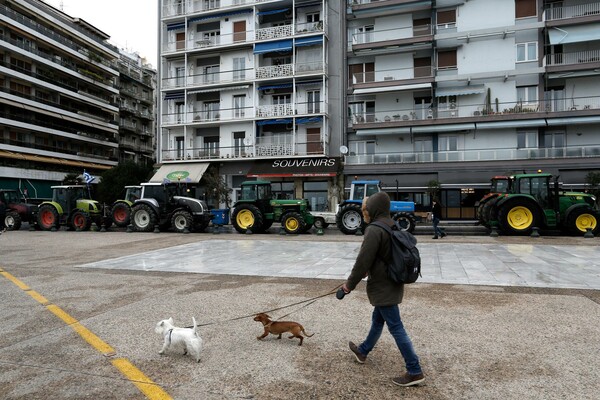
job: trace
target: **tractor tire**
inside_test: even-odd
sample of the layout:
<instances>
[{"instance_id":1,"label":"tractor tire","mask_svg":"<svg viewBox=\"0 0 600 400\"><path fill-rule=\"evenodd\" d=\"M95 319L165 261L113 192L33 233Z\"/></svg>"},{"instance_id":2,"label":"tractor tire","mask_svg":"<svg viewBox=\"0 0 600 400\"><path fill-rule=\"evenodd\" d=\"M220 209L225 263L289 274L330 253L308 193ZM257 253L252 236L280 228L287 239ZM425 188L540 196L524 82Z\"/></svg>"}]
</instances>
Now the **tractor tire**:
<instances>
[{"instance_id":1,"label":"tractor tire","mask_svg":"<svg viewBox=\"0 0 600 400\"><path fill-rule=\"evenodd\" d=\"M586 233L588 227L592 232L595 236L600 230L600 215L595 211L587 207L580 207L571 211L566 218L566 227L567 232L573 235L581 235Z\"/></svg>"},{"instance_id":2,"label":"tractor tire","mask_svg":"<svg viewBox=\"0 0 600 400\"><path fill-rule=\"evenodd\" d=\"M133 207L131 214L131 221L133 226L133 230L137 232L152 232L157 222L157 217L154 211L151 207L145 204L140 204Z\"/></svg>"},{"instance_id":3,"label":"tractor tire","mask_svg":"<svg viewBox=\"0 0 600 400\"><path fill-rule=\"evenodd\" d=\"M306 232L310 231L310 230L313 226L313 224L306 223L306 226L304 228L302 233L306 233Z\"/></svg>"},{"instance_id":4,"label":"tractor tire","mask_svg":"<svg viewBox=\"0 0 600 400\"><path fill-rule=\"evenodd\" d=\"M87 231L90 229L92 221L88 213L81 211L75 211L71 217L68 225L70 229L83 231Z\"/></svg>"},{"instance_id":5,"label":"tractor tire","mask_svg":"<svg viewBox=\"0 0 600 400\"><path fill-rule=\"evenodd\" d=\"M40 229L46 231L50 230L54 227L58 230L60 226L59 217L58 211L51 205L47 204L43 205L39 208L38 217L38 225Z\"/></svg>"},{"instance_id":6,"label":"tractor tire","mask_svg":"<svg viewBox=\"0 0 600 400\"><path fill-rule=\"evenodd\" d=\"M22 220L20 214L15 211L11 211L6 214L4 222L4 225L7 230L20 230L22 224Z\"/></svg>"},{"instance_id":7,"label":"tractor tire","mask_svg":"<svg viewBox=\"0 0 600 400\"><path fill-rule=\"evenodd\" d=\"M531 233L533 227L540 227L541 218L537 209L537 205L532 200L516 198L501 205L498 211L498 217L499 225L502 231L507 234L520 235L527 235Z\"/></svg>"},{"instance_id":8,"label":"tractor tire","mask_svg":"<svg viewBox=\"0 0 600 400\"><path fill-rule=\"evenodd\" d=\"M262 232L264 225L262 212L257 207L251 204L242 204L236 207L232 215L232 224L238 233L245 233L249 228L253 234Z\"/></svg>"},{"instance_id":9,"label":"tractor tire","mask_svg":"<svg viewBox=\"0 0 600 400\"><path fill-rule=\"evenodd\" d=\"M193 225L193 231L201 233L204 232L209 225L210 221L203 221L205 222L200 222Z\"/></svg>"},{"instance_id":10,"label":"tractor tire","mask_svg":"<svg viewBox=\"0 0 600 400\"><path fill-rule=\"evenodd\" d=\"M362 214L361 206L359 204L349 203L342 206L336 216L336 223L339 230L345 234L354 234L360 229L364 231L365 225L364 220Z\"/></svg>"},{"instance_id":11,"label":"tractor tire","mask_svg":"<svg viewBox=\"0 0 600 400\"><path fill-rule=\"evenodd\" d=\"M274 221L272 220L266 220L268 221L263 221L262 230L261 228L261 233L267 233L268 229L272 226Z\"/></svg>"},{"instance_id":12,"label":"tractor tire","mask_svg":"<svg viewBox=\"0 0 600 400\"><path fill-rule=\"evenodd\" d=\"M192 215L188 211L184 210L180 210L172 214L171 220L171 226L172 230L178 233L183 233L187 230L188 232L192 229L193 219Z\"/></svg>"},{"instance_id":13,"label":"tractor tire","mask_svg":"<svg viewBox=\"0 0 600 400\"><path fill-rule=\"evenodd\" d=\"M111 218L114 223L116 227L125 227L130 224L131 220L131 207L127 203L123 202L116 202L113 206L110 212Z\"/></svg>"},{"instance_id":14,"label":"tractor tire","mask_svg":"<svg viewBox=\"0 0 600 400\"><path fill-rule=\"evenodd\" d=\"M330 224L326 223L324 219L319 217L316 217L314 223L314 227L317 229L326 229L329 225Z\"/></svg>"},{"instance_id":15,"label":"tractor tire","mask_svg":"<svg viewBox=\"0 0 600 400\"><path fill-rule=\"evenodd\" d=\"M482 225L489 228L491 225L491 221L496 220L497 218L497 211L496 204L499 198L498 197L494 197L489 199L478 207L478 215L481 226Z\"/></svg>"},{"instance_id":16,"label":"tractor tire","mask_svg":"<svg viewBox=\"0 0 600 400\"><path fill-rule=\"evenodd\" d=\"M295 212L286 212L282 217L281 222L282 226L286 232L286 233L291 234L305 233L307 224L299 213Z\"/></svg>"},{"instance_id":17,"label":"tractor tire","mask_svg":"<svg viewBox=\"0 0 600 400\"><path fill-rule=\"evenodd\" d=\"M403 212L400 212L393 216L393 219L399 224L402 229L402 230L407 231L411 233L415 230L416 224L415 217L411 214Z\"/></svg>"}]
</instances>

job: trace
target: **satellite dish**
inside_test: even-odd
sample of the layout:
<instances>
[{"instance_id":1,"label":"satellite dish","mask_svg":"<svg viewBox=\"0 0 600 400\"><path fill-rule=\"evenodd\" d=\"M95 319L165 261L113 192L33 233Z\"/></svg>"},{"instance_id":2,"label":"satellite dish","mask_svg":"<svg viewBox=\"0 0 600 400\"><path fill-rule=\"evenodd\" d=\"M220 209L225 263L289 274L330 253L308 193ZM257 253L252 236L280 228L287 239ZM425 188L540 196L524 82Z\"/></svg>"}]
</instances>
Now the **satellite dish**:
<instances>
[{"instance_id":1,"label":"satellite dish","mask_svg":"<svg viewBox=\"0 0 600 400\"><path fill-rule=\"evenodd\" d=\"M252 142L251 138L247 137L246 136L243 140L244 145L248 146L252 144Z\"/></svg>"},{"instance_id":2,"label":"satellite dish","mask_svg":"<svg viewBox=\"0 0 600 400\"><path fill-rule=\"evenodd\" d=\"M342 145L339 149L341 154L343 155L347 154L349 150L347 146Z\"/></svg>"}]
</instances>

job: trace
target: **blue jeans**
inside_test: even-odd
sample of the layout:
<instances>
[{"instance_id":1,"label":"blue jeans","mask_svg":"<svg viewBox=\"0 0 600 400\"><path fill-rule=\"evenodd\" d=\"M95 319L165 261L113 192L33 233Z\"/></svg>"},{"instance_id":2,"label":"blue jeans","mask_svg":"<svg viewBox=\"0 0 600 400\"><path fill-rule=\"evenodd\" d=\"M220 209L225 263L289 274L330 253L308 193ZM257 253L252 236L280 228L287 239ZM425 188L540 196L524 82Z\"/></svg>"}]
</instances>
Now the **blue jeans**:
<instances>
[{"instance_id":1,"label":"blue jeans","mask_svg":"<svg viewBox=\"0 0 600 400\"><path fill-rule=\"evenodd\" d=\"M434 236L439 237L443 236L443 234L441 230L438 225L439 225L440 219L435 217L434 217L432 221L433 222Z\"/></svg>"},{"instance_id":2,"label":"blue jeans","mask_svg":"<svg viewBox=\"0 0 600 400\"><path fill-rule=\"evenodd\" d=\"M412 375L420 374L422 371L419 363L419 359L415 352L411 341L404 327L401 319L398 304L391 306L375 306L373 311L371 328L366 339L358 348L362 354L367 355L374 347L382 334L384 323L387 323L388 329L391 334L394 338L399 349L405 361L407 372Z\"/></svg>"}]
</instances>

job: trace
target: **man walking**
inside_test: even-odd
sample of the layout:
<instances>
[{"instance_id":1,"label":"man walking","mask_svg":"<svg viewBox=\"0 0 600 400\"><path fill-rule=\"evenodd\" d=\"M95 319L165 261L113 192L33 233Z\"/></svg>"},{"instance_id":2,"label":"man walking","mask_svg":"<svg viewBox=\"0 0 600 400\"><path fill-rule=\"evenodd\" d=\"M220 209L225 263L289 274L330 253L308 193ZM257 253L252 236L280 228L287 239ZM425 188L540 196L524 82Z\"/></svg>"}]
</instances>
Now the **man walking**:
<instances>
[{"instance_id":1,"label":"man walking","mask_svg":"<svg viewBox=\"0 0 600 400\"><path fill-rule=\"evenodd\" d=\"M392 379L393 383L400 386L409 386L416 385L424 381L424 375L411 341L405 329L401 318L398 304L402 302L404 286L393 281L387 276L387 266L391 258L391 237L383 228L371 224L366 228L362 245L350 275L342 287L344 294L350 293L364 277L368 275L367 288L367 293L370 303L374 306L370 330L365 340L358 346L349 341L349 347L358 363L363 364L368 355L372 351L381 335L385 323L393 337L404 359L407 372L400 376ZM386 192L378 192L363 201L362 209L365 222L380 221L392 227L394 223L390 216L390 199Z\"/></svg>"},{"instance_id":2,"label":"man walking","mask_svg":"<svg viewBox=\"0 0 600 400\"><path fill-rule=\"evenodd\" d=\"M432 222L434 231L434 235L433 239L437 239L441 237L442 238L446 236L446 234L439 226L440 221L442 216L442 209L440 204L437 199L433 199L432 204Z\"/></svg>"}]
</instances>

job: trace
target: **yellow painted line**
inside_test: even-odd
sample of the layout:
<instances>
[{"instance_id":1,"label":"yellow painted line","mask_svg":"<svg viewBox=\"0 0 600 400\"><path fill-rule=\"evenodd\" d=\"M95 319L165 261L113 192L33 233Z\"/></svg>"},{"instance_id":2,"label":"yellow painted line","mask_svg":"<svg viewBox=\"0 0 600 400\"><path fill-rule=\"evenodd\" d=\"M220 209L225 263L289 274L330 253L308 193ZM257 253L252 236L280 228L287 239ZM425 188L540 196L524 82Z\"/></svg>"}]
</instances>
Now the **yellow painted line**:
<instances>
[{"instance_id":1,"label":"yellow painted line","mask_svg":"<svg viewBox=\"0 0 600 400\"><path fill-rule=\"evenodd\" d=\"M29 288L26 284L15 277L9 273L5 271L1 271L3 272L0 272L0 275L2 275L6 278L12 282L21 289L24 290L29 290Z\"/></svg>"},{"instance_id":2,"label":"yellow painted line","mask_svg":"<svg viewBox=\"0 0 600 400\"><path fill-rule=\"evenodd\" d=\"M148 399L157 400L162 400L171 399L170 395L152 381L137 368L126 359L122 358L117 358L110 361L124 375L133 382L136 386Z\"/></svg>"},{"instance_id":3,"label":"yellow painted line","mask_svg":"<svg viewBox=\"0 0 600 400\"><path fill-rule=\"evenodd\" d=\"M107 357L115 355L115 351L113 348L59 307L50 303L45 297L30 288L23 282L4 270L0 268L0 274L24 291L34 299L43 305L57 317L68 325L93 347ZM172 399L160 386L156 384L125 358L116 358L110 362L136 386L148 399L167 400Z\"/></svg>"},{"instance_id":4,"label":"yellow painted line","mask_svg":"<svg viewBox=\"0 0 600 400\"><path fill-rule=\"evenodd\" d=\"M46 298L37 292L33 290L27 290L26 293L28 294L42 305L47 305L49 302Z\"/></svg>"}]
</instances>

